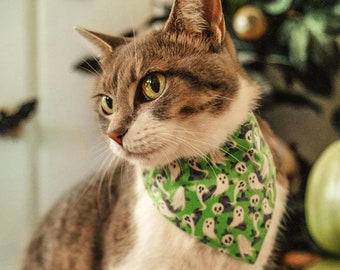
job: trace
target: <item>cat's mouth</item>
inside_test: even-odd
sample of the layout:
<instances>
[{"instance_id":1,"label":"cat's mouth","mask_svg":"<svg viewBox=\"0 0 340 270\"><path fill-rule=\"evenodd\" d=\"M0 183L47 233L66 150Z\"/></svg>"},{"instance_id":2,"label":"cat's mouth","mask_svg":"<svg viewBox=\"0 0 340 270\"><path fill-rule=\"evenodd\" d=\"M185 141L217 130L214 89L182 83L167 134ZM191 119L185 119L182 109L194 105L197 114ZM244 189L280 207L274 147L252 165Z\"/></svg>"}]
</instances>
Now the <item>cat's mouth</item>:
<instances>
[{"instance_id":1,"label":"cat's mouth","mask_svg":"<svg viewBox=\"0 0 340 270\"><path fill-rule=\"evenodd\" d=\"M148 149L138 151L137 149L128 149L127 147L121 146L117 147L118 146L113 143L112 148L113 152L117 155L135 164L146 165L154 165L154 161L157 160L157 156L160 151L159 149Z\"/></svg>"},{"instance_id":2,"label":"cat's mouth","mask_svg":"<svg viewBox=\"0 0 340 270\"><path fill-rule=\"evenodd\" d=\"M172 161L171 155L167 154L163 146L159 148L155 149L149 149L144 151L138 152L131 151L126 149L122 150L124 151L125 158L136 164L138 164L144 166L163 166Z\"/></svg>"},{"instance_id":3,"label":"cat's mouth","mask_svg":"<svg viewBox=\"0 0 340 270\"><path fill-rule=\"evenodd\" d=\"M127 158L129 158L139 160L150 160L148 159L156 153L156 151L154 150L152 151L139 153L133 152L126 150L125 151L125 152L127 156Z\"/></svg>"}]
</instances>

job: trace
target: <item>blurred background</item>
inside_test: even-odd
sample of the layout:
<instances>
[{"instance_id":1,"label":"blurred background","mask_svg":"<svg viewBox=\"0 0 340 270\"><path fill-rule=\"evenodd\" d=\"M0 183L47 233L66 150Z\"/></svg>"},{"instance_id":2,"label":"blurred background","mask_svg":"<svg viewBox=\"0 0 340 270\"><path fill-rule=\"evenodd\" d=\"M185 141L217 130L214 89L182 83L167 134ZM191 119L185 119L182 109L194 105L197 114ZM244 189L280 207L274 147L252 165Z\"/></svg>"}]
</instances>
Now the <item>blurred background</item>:
<instances>
[{"instance_id":1,"label":"blurred background","mask_svg":"<svg viewBox=\"0 0 340 270\"><path fill-rule=\"evenodd\" d=\"M21 131L2 133L0 137L0 270L17 269L24 247L33 224L40 215L48 209L61 193L95 169L96 163L101 156L98 148L103 149L98 139L98 130L96 125L91 97L95 78L76 71L74 65L87 55L91 55L91 47L72 29L76 25L112 34L119 34L123 31L137 27L149 17L152 11L151 1L129 0L15 0L0 0L0 67L0 97L1 121L4 114L14 114L19 106L34 99L38 101L36 111L22 127Z\"/></svg>"},{"instance_id":2,"label":"blurred background","mask_svg":"<svg viewBox=\"0 0 340 270\"><path fill-rule=\"evenodd\" d=\"M74 25L109 34L130 36L134 34L139 35L161 26L169 13L172 0L15 0L0 0L0 58L1 62L0 85L0 270L17 269L29 235L36 221L64 191L99 167L103 149L93 110L91 96L95 78L92 74L98 71L96 59L87 43L78 36L73 29ZM316 245L305 228L304 206L305 188L310 169L322 152L333 142L339 140L340 128L340 100L339 57L340 1L288 0L222 0L228 28L235 42L240 60L250 75L260 83L264 90L264 99L259 113L269 121L275 131L288 142L300 160L303 177L303 182L290 204L297 214L291 219L291 244L301 250L324 255L323 250Z\"/></svg>"}]
</instances>

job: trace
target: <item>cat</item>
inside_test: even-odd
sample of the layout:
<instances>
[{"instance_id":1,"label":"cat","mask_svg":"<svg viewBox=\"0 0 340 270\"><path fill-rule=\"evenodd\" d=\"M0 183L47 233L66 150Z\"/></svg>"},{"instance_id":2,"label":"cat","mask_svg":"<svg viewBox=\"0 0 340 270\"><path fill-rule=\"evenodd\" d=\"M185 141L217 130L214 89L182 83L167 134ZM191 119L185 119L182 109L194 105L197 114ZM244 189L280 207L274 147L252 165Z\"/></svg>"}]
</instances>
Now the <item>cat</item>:
<instances>
[{"instance_id":1,"label":"cat","mask_svg":"<svg viewBox=\"0 0 340 270\"><path fill-rule=\"evenodd\" d=\"M143 36L130 39L110 36L78 28L78 32L93 44L99 53L101 69L94 95L100 126L107 139L108 146L117 158L112 166L104 171L98 172L63 196L40 222L32 238L25 256L22 269L44 270L127 269L277 269L272 257L276 250L276 240L286 208L286 199L289 192L289 180L298 175L293 154L261 118L252 116L260 97L260 90L257 84L250 79L238 62L234 45L226 29L220 0L175 0L168 20L162 29ZM263 160L253 157L265 148ZM194 205L192 212L182 213L190 204ZM207 217L210 207L215 216ZM209 179L209 173L215 174L217 179ZM244 145L249 145L249 149L243 149L239 141ZM171 188L177 184L176 192ZM259 127L251 130L248 126ZM189 174L195 178L187 179Z\"/></svg>"}]
</instances>

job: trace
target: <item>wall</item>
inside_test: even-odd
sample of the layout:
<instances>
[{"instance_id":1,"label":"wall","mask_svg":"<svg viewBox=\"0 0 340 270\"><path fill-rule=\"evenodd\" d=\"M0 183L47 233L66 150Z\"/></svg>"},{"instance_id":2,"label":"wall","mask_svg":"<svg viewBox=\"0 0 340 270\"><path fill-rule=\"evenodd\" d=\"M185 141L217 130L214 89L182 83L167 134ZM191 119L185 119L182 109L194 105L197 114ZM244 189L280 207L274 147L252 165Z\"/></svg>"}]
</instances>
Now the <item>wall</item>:
<instances>
[{"instance_id":1,"label":"wall","mask_svg":"<svg viewBox=\"0 0 340 270\"><path fill-rule=\"evenodd\" d=\"M100 140L92 108L91 91L94 85L94 77L82 74L74 70L74 65L90 53L89 47L72 29L76 25L112 34L118 34L145 21L151 13L151 1L127 0L55 0L0 0L0 56L2 70L0 74L0 108L16 106L30 98L37 97L39 103L38 110L34 117L25 127L23 135L19 139L0 138L0 269L4 270L17 268L32 225L42 213L46 211L61 193L95 169L101 156Z\"/></svg>"}]
</instances>

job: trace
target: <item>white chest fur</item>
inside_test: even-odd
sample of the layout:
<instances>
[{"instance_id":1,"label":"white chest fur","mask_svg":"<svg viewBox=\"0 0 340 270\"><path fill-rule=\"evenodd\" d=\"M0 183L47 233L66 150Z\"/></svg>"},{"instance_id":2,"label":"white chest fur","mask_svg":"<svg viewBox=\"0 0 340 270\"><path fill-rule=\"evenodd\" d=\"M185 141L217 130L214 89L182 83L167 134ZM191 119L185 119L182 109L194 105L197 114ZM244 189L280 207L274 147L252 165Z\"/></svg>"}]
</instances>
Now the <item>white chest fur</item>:
<instances>
[{"instance_id":1,"label":"white chest fur","mask_svg":"<svg viewBox=\"0 0 340 270\"><path fill-rule=\"evenodd\" d=\"M249 269L253 270L258 269L263 269L273 249L274 242L283 212L286 198L286 191L278 183L277 188L277 199L275 211L273 215L271 228L268 233L257 261L254 265L246 264L220 253L201 243L176 227L160 214L154 206L144 187L141 175L136 184L137 199L134 211L134 221L136 225L137 223L135 245L120 264L110 267L110 270L116 269L125 270L136 269L134 270L157 269L162 269L167 270L174 269L178 270L191 269L221 269L225 270L232 269Z\"/></svg>"}]
</instances>

